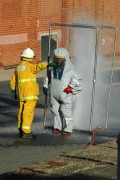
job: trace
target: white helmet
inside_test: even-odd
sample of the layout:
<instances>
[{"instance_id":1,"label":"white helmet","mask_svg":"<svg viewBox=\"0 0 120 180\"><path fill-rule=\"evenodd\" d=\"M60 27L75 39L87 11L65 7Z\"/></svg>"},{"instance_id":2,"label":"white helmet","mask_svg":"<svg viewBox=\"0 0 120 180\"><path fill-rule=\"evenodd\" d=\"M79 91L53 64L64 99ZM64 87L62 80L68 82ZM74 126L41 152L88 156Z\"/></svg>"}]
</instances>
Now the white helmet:
<instances>
[{"instance_id":1,"label":"white helmet","mask_svg":"<svg viewBox=\"0 0 120 180\"><path fill-rule=\"evenodd\" d=\"M36 56L35 55L34 51L30 48L26 48L21 54L20 56L24 58L32 59Z\"/></svg>"},{"instance_id":2,"label":"white helmet","mask_svg":"<svg viewBox=\"0 0 120 180\"><path fill-rule=\"evenodd\" d=\"M56 58L65 58L65 59L69 58L69 52L64 48L58 48L53 51Z\"/></svg>"}]
</instances>

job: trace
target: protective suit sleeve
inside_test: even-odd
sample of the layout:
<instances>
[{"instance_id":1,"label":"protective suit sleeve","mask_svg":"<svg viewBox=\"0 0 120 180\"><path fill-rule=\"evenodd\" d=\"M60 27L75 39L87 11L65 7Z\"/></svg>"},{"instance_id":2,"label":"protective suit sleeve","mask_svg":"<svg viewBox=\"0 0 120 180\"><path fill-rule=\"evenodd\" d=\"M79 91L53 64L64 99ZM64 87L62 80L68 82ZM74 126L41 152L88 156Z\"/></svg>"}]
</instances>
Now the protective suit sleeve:
<instances>
[{"instance_id":1,"label":"protective suit sleeve","mask_svg":"<svg viewBox=\"0 0 120 180\"><path fill-rule=\"evenodd\" d=\"M15 71L10 80L10 87L11 91L15 90L16 82L16 80Z\"/></svg>"},{"instance_id":2,"label":"protective suit sleeve","mask_svg":"<svg viewBox=\"0 0 120 180\"><path fill-rule=\"evenodd\" d=\"M32 73L36 73L35 74L39 72L39 71L47 68L48 63L44 62L43 63L33 64L32 63L30 68Z\"/></svg>"},{"instance_id":3,"label":"protective suit sleeve","mask_svg":"<svg viewBox=\"0 0 120 180\"><path fill-rule=\"evenodd\" d=\"M72 91L72 92L74 95L79 93L83 88L82 83L82 79L80 78L72 77L70 82L69 85L69 86L73 88Z\"/></svg>"},{"instance_id":4,"label":"protective suit sleeve","mask_svg":"<svg viewBox=\"0 0 120 180\"><path fill-rule=\"evenodd\" d=\"M46 75L43 79L43 87L48 89L48 77Z\"/></svg>"}]
</instances>

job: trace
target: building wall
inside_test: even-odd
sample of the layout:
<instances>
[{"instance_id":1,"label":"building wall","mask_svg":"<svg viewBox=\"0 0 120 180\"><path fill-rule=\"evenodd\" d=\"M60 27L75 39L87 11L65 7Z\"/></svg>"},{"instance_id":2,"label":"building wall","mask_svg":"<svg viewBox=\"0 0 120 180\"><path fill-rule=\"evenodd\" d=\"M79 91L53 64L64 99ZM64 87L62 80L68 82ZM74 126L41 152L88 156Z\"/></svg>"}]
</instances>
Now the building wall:
<instances>
[{"instance_id":1,"label":"building wall","mask_svg":"<svg viewBox=\"0 0 120 180\"><path fill-rule=\"evenodd\" d=\"M14 67L20 62L20 58L19 56L22 51L27 47L29 47L35 50L36 54L36 61L40 61L40 36L38 36L42 33L48 33L49 29L49 23L52 22L61 22L61 13L62 5L61 0L33 0L1 0L0 3L0 68L9 68Z\"/></svg>"},{"instance_id":2,"label":"building wall","mask_svg":"<svg viewBox=\"0 0 120 180\"><path fill-rule=\"evenodd\" d=\"M117 26L119 29L120 23L120 13L119 15L120 7L120 0L0 0L0 68L3 69L15 67L20 61L20 54L26 47L30 47L35 50L36 54L36 62L40 61L41 55L40 48L41 50L41 34L48 33L49 31L49 26L50 22L67 23L74 23L72 22L88 24L92 23L99 25L108 25ZM117 53L119 54L120 49L119 46L119 36L118 39ZM55 27L52 29L59 32L61 28Z\"/></svg>"},{"instance_id":3,"label":"building wall","mask_svg":"<svg viewBox=\"0 0 120 180\"><path fill-rule=\"evenodd\" d=\"M118 0L75 0L67 0L69 1L64 1L65 13L64 12L65 19L64 23L73 23L88 24L92 24L106 26L116 26L118 29L119 32L120 22L120 13L119 15L120 7L120 1ZM104 50L104 54L107 55L112 55L114 46L115 31L107 29L103 29L105 30L100 31L100 36L99 43L102 47ZM118 32L117 45L116 50L117 60L120 60L120 56L119 58L120 52L120 37ZM102 40L105 40L104 48L102 45Z\"/></svg>"}]
</instances>

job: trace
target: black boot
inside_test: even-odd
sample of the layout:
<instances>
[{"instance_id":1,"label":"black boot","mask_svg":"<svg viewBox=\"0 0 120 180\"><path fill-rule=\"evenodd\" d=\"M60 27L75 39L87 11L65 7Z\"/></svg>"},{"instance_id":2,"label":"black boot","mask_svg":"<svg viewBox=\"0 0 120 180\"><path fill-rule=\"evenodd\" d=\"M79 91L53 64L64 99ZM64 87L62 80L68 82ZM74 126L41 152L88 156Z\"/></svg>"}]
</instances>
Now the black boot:
<instances>
[{"instance_id":1,"label":"black boot","mask_svg":"<svg viewBox=\"0 0 120 180\"><path fill-rule=\"evenodd\" d=\"M19 131L18 136L21 137L23 136L23 132L22 129L19 128Z\"/></svg>"},{"instance_id":2,"label":"black boot","mask_svg":"<svg viewBox=\"0 0 120 180\"><path fill-rule=\"evenodd\" d=\"M37 137L31 133L24 133L23 131L22 138L25 139L35 139Z\"/></svg>"}]
</instances>

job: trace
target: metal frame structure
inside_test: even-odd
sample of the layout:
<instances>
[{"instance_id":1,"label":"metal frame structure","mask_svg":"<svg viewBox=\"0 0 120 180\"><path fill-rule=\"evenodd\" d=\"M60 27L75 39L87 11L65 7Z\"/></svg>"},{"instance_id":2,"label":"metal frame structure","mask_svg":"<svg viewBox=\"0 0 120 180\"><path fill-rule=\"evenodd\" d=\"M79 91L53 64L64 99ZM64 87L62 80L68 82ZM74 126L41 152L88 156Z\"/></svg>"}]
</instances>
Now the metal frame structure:
<instances>
[{"instance_id":1,"label":"metal frame structure","mask_svg":"<svg viewBox=\"0 0 120 180\"><path fill-rule=\"evenodd\" d=\"M114 44L113 55L112 63L111 74L109 89L108 101L107 110L107 116L106 121L105 125L106 123L106 129L108 125L109 110L110 106L111 93L112 87L113 75L114 67L115 57L116 45L118 33L118 31L117 27L113 26L101 26L85 24L64 24L54 23L50 23L49 32L49 48L48 57L50 57L50 50L51 42L52 28L53 26L68 27L69 27L69 36L68 51L70 50L71 34L71 28L77 27L78 28L85 28L92 29L96 30L95 51L94 69L93 75L93 79L92 94L91 108L90 117L90 124L89 129L91 132L92 128L92 121L93 117L94 101L95 91L96 75L97 64L98 48L98 44L99 30L102 29L113 29L115 32Z\"/></svg>"}]
</instances>

